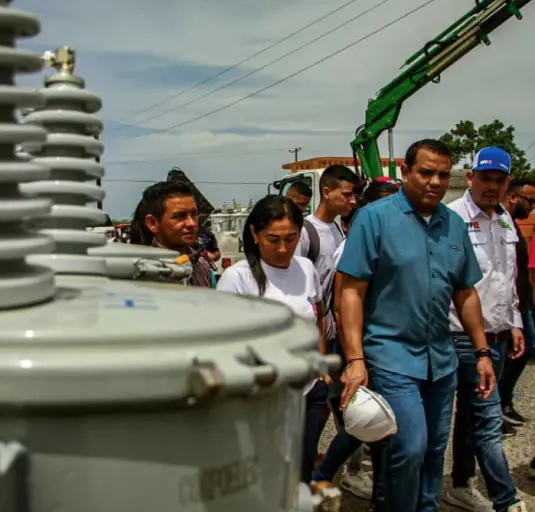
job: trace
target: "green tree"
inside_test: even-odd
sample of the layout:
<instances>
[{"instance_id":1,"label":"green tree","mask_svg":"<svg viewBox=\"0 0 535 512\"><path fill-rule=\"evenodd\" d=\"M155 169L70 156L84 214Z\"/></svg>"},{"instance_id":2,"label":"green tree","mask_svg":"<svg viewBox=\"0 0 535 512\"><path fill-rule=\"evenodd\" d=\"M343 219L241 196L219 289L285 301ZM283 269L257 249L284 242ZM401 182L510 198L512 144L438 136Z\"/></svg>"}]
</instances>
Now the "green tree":
<instances>
[{"instance_id":1,"label":"green tree","mask_svg":"<svg viewBox=\"0 0 535 512\"><path fill-rule=\"evenodd\" d=\"M449 146L453 154L453 164L462 163L464 168L470 168L473 159L478 150L487 146L499 146L508 151L512 159L512 176L516 178L529 177L535 177L535 172L526 158L525 152L516 145L515 138L515 128L511 125L507 127L499 120L494 120L493 122L476 127L474 122L468 120L464 120L456 124L454 128L440 137L440 140Z\"/></svg>"},{"instance_id":2,"label":"green tree","mask_svg":"<svg viewBox=\"0 0 535 512\"><path fill-rule=\"evenodd\" d=\"M251 197L248 202L248 207L247 207L249 211L252 210L253 206L253 201Z\"/></svg>"}]
</instances>

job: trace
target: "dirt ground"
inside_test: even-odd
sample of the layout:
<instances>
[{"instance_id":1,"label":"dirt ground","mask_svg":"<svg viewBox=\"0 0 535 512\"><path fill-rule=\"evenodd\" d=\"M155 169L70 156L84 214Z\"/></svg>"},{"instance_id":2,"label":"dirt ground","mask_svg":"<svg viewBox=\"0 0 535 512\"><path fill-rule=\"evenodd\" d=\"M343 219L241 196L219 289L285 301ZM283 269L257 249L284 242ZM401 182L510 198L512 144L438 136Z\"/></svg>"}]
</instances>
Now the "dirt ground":
<instances>
[{"instance_id":1,"label":"dirt ground","mask_svg":"<svg viewBox=\"0 0 535 512\"><path fill-rule=\"evenodd\" d=\"M528 510L535 511L535 479L528 477L528 466L535 453L535 361L531 361L521 378L517 389L515 406L519 412L530 420L525 427L519 429L518 433L515 437L504 439L505 450L508 457L511 472L516 483L520 495L525 502ZM344 491L344 498L342 512L368 512L369 502L359 499ZM320 446L321 452L325 451L335 432L333 422L329 422L324 432ZM451 466L451 441L446 457L445 475L449 473ZM444 512L452 512L461 510L443 502L439 511ZM480 478L479 487L482 492L486 494L484 486Z\"/></svg>"}]
</instances>

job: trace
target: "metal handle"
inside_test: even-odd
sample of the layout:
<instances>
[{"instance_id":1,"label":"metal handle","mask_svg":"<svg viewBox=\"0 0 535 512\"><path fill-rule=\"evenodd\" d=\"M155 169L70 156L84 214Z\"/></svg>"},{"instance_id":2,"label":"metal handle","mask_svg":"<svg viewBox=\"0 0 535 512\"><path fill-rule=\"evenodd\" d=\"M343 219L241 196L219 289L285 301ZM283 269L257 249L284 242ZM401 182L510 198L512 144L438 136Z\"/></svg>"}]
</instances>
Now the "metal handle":
<instances>
[{"instance_id":1,"label":"metal handle","mask_svg":"<svg viewBox=\"0 0 535 512\"><path fill-rule=\"evenodd\" d=\"M324 355L314 352L298 356L287 352L272 350L270 363L258 356L259 350L250 348L260 363L254 364L248 364L239 361L234 357L223 357L212 360L195 360L189 375L189 384L192 403L204 402L217 399L223 395L241 395L246 396L260 392L283 382L294 387L303 386L312 379L333 371L339 368L341 363L340 357L334 354Z\"/></svg>"},{"instance_id":2,"label":"metal handle","mask_svg":"<svg viewBox=\"0 0 535 512\"><path fill-rule=\"evenodd\" d=\"M223 375L217 367L215 363L196 366L193 368L190 374L190 388L192 397L197 401L215 400L224 389L226 394L232 394L232 387L226 385ZM272 367L268 365L264 365L248 367L244 365L251 375L251 381L250 392L255 386L262 387L267 387L276 382L277 376L277 371Z\"/></svg>"}]
</instances>

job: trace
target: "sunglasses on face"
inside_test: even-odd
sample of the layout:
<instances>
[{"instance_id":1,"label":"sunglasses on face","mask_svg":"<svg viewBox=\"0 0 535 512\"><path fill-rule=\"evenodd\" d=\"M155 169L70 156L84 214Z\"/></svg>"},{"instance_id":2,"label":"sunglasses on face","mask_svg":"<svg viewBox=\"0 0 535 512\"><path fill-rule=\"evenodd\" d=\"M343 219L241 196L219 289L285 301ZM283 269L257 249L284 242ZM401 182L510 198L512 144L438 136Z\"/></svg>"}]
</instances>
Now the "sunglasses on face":
<instances>
[{"instance_id":1,"label":"sunglasses on face","mask_svg":"<svg viewBox=\"0 0 535 512\"><path fill-rule=\"evenodd\" d=\"M524 200L529 203L529 204L532 208L535 207L535 198L531 198L524 195L520 194L517 193L516 195Z\"/></svg>"}]
</instances>

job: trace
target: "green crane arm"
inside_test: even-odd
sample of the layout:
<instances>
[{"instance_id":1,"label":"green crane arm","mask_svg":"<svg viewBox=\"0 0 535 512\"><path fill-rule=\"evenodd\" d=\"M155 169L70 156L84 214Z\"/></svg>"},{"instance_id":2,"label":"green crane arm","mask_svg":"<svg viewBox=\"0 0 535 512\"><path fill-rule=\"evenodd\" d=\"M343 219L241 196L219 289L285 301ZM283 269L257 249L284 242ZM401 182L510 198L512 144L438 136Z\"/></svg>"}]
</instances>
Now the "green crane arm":
<instances>
[{"instance_id":1,"label":"green crane arm","mask_svg":"<svg viewBox=\"0 0 535 512\"><path fill-rule=\"evenodd\" d=\"M403 103L429 82L439 83L440 74L480 44L490 45L489 34L513 16L520 20L522 16L520 10L532 0L476 0L474 7L408 59L404 64L404 69L397 77L378 92L375 98L369 101L365 117L365 123L356 131L356 137L351 144L354 154L358 156L362 173L372 179L383 175L377 139L387 129L389 134L390 153L389 176L396 179L396 166L393 156L392 131L397 122Z\"/></svg>"}]
</instances>

